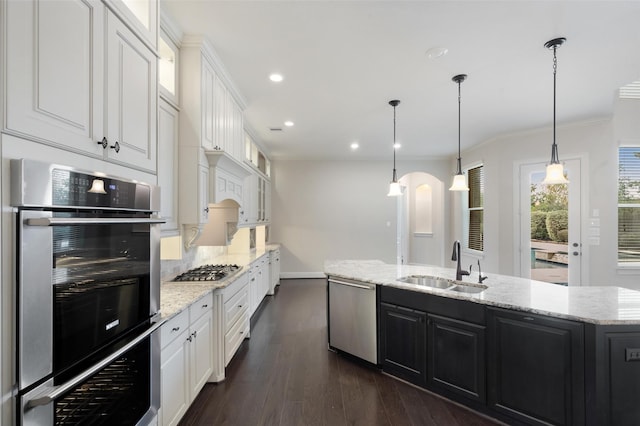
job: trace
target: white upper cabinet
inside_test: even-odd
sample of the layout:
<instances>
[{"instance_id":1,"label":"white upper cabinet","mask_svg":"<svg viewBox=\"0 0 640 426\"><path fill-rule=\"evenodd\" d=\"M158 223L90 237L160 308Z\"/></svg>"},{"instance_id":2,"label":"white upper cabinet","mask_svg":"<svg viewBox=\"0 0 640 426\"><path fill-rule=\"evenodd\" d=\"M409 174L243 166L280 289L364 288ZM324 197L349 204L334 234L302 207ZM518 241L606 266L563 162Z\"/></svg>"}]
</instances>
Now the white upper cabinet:
<instances>
[{"instance_id":1,"label":"white upper cabinet","mask_svg":"<svg viewBox=\"0 0 640 426\"><path fill-rule=\"evenodd\" d=\"M197 144L207 151L221 151L240 162L244 161L243 122L242 101L237 100L238 95L234 96L228 85L221 76L225 74L219 61L212 48L204 38L197 36L185 36L181 46L181 68L182 108L189 121L194 123L194 130L196 130L188 144L192 145ZM195 129L195 123L199 123L199 128Z\"/></svg>"},{"instance_id":2,"label":"white upper cabinet","mask_svg":"<svg viewBox=\"0 0 640 426\"><path fill-rule=\"evenodd\" d=\"M202 60L201 70L202 88L201 96L202 100L201 123L202 121L202 137L201 141L202 147L206 150L211 150L218 149L216 145L216 136L215 132L216 104L215 87L217 79L212 67L207 60Z\"/></svg>"},{"instance_id":3,"label":"white upper cabinet","mask_svg":"<svg viewBox=\"0 0 640 426\"><path fill-rule=\"evenodd\" d=\"M153 172L156 171L157 123L157 57L118 19L109 13L107 22L108 30L107 83L107 134L108 146L106 150L109 160Z\"/></svg>"},{"instance_id":4,"label":"white upper cabinet","mask_svg":"<svg viewBox=\"0 0 640 426\"><path fill-rule=\"evenodd\" d=\"M164 99L160 99L159 109L158 140L158 171L157 175L158 183L161 189L161 202L160 215L166 222L160 227L165 232L178 230L178 149L179 113L175 108Z\"/></svg>"},{"instance_id":5,"label":"white upper cabinet","mask_svg":"<svg viewBox=\"0 0 640 426\"><path fill-rule=\"evenodd\" d=\"M148 45L151 49L156 50L158 46L159 9L157 0L102 0L106 5L113 10L118 17L129 26L133 28L136 33L139 34L143 42Z\"/></svg>"},{"instance_id":6,"label":"white upper cabinet","mask_svg":"<svg viewBox=\"0 0 640 426\"><path fill-rule=\"evenodd\" d=\"M22 0L6 2L7 37L5 41L6 109L5 132L17 136L152 173L156 173L157 79L157 59L154 52L98 0L41 1Z\"/></svg>"},{"instance_id":7,"label":"white upper cabinet","mask_svg":"<svg viewBox=\"0 0 640 426\"><path fill-rule=\"evenodd\" d=\"M38 2L37 1L7 1L6 8L7 37L6 42L6 114L5 131L14 135L68 148L73 151L85 154L102 155L102 148L95 143L104 137L103 126L104 93L103 80L104 45L103 41L105 9L99 1Z\"/></svg>"},{"instance_id":8,"label":"white upper cabinet","mask_svg":"<svg viewBox=\"0 0 640 426\"><path fill-rule=\"evenodd\" d=\"M161 36L158 42L158 51L159 55L158 64L158 74L160 95L166 100L175 106L179 105L180 94L179 93L179 73L180 53L179 48L169 35L162 31Z\"/></svg>"}]
</instances>

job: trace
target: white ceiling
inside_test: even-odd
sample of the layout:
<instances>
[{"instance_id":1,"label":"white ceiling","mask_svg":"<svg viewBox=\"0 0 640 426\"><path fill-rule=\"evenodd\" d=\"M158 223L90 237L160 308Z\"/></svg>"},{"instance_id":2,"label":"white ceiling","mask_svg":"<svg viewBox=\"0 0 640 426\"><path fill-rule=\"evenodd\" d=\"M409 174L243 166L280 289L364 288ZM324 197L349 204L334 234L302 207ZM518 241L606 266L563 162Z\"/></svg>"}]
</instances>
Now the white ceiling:
<instances>
[{"instance_id":1,"label":"white ceiling","mask_svg":"<svg viewBox=\"0 0 640 426\"><path fill-rule=\"evenodd\" d=\"M397 158L455 156L457 149L457 85L450 78L463 72L470 77L462 84L462 150L496 135L552 125L552 52L542 46L548 40L564 36L568 40L558 51L557 124L611 115L618 88L640 78L640 1L597 1L273 1L161 0L161 5L185 34L206 34L247 103L244 117L271 157L392 158L393 112L388 100L402 100L397 109L397 140L402 144ZM437 47L448 47L448 54L435 60L427 59L426 50ZM282 72L286 80L276 85L267 79L271 72ZM361 147L353 153L348 146L356 140ZM294 120L295 127L285 128L283 121ZM281 132L270 131L272 127L284 128ZM550 147L540 147L545 156Z\"/></svg>"}]
</instances>

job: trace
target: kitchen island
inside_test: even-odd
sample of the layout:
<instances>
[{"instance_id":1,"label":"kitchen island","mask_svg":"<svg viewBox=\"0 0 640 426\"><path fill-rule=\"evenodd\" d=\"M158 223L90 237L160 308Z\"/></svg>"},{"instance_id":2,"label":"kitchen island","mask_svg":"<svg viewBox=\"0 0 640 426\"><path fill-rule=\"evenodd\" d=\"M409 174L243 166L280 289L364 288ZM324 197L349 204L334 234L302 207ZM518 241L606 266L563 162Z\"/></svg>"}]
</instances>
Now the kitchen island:
<instances>
[{"instance_id":1,"label":"kitchen island","mask_svg":"<svg viewBox=\"0 0 640 426\"><path fill-rule=\"evenodd\" d=\"M491 274L481 285L476 274L467 277L461 282L455 280L455 270L432 266L386 264L377 260L325 261L325 272L328 277L377 284L378 364L385 372L452 399L511 424L572 424L605 425L640 424L640 408L635 400L640 388L640 292L614 286L594 287L566 287L526 279ZM447 288L436 288L426 277L436 278L437 284Z\"/></svg>"}]
</instances>

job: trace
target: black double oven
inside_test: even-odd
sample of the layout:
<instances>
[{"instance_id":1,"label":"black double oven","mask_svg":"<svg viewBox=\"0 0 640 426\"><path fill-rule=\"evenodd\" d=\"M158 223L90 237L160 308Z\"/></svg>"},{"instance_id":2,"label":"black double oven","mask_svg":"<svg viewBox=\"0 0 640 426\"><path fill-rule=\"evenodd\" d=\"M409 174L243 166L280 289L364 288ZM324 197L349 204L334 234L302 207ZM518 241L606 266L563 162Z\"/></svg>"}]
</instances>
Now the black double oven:
<instances>
[{"instance_id":1,"label":"black double oven","mask_svg":"<svg viewBox=\"0 0 640 426\"><path fill-rule=\"evenodd\" d=\"M154 186L61 166L21 159L11 161L11 194L16 220L16 353L17 423L24 425L72 425L83 424L125 425L148 424L155 418L159 405L159 306L160 302L159 217L159 189Z\"/></svg>"}]
</instances>

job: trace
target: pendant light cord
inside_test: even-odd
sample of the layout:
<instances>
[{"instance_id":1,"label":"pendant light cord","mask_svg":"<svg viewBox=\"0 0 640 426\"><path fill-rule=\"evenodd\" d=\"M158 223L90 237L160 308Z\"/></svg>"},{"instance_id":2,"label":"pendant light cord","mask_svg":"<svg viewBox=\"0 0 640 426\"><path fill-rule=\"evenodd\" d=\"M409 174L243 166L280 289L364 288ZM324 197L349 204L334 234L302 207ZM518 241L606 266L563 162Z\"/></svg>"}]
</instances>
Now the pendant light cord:
<instances>
[{"instance_id":1,"label":"pendant light cord","mask_svg":"<svg viewBox=\"0 0 640 426\"><path fill-rule=\"evenodd\" d=\"M552 153L551 164L557 164L559 163L557 151L556 136L556 85L557 63L557 58L556 53L557 49L557 45L554 45L553 48L553 136Z\"/></svg>"},{"instance_id":2,"label":"pendant light cord","mask_svg":"<svg viewBox=\"0 0 640 426\"><path fill-rule=\"evenodd\" d=\"M462 80L459 80L458 83L458 150L457 169L457 174L462 174L461 167L461 84Z\"/></svg>"},{"instance_id":3,"label":"pendant light cord","mask_svg":"<svg viewBox=\"0 0 640 426\"><path fill-rule=\"evenodd\" d=\"M397 182L396 161L396 105L393 105L394 116L393 121L393 173L392 180L393 182Z\"/></svg>"}]
</instances>

